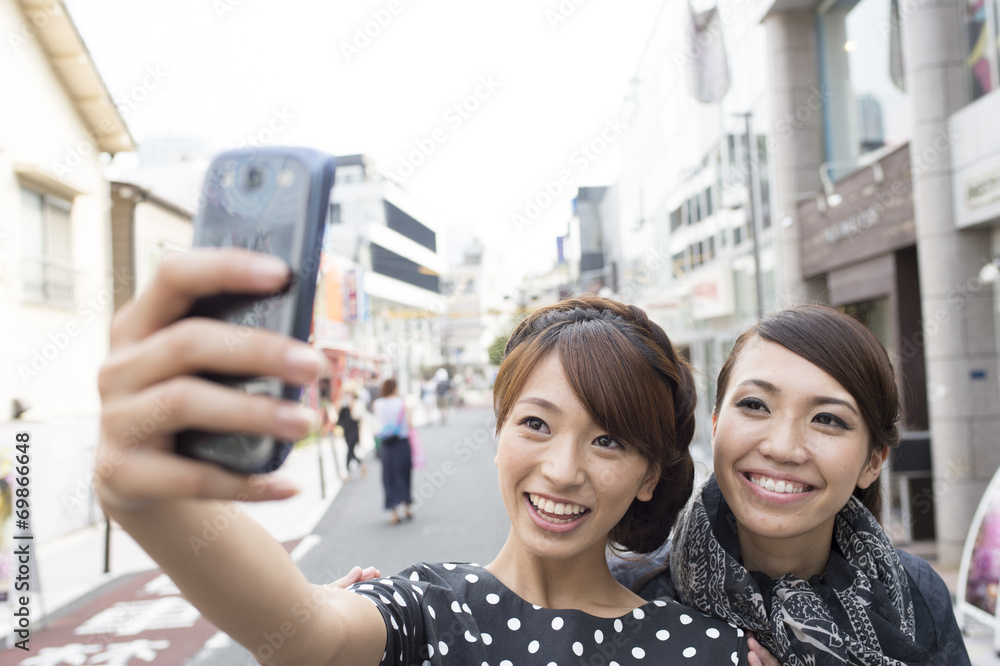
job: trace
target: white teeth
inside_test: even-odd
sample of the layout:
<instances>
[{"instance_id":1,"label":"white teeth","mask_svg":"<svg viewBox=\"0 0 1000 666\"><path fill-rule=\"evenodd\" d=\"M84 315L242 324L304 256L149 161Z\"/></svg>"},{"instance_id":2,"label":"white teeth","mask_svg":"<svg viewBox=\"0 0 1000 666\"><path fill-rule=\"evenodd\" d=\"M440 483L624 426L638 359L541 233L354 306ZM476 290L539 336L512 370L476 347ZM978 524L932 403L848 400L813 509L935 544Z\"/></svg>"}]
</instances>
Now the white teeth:
<instances>
[{"instance_id":1,"label":"white teeth","mask_svg":"<svg viewBox=\"0 0 1000 666\"><path fill-rule=\"evenodd\" d=\"M575 516L584 512L586 508L579 505L568 503L556 503L551 500L532 493L529 497L530 502L541 511L551 514L556 515Z\"/></svg>"},{"instance_id":2,"label":"white teeth","mask_svg":"<svg viewBox=\"0 0 1000 666\"><path fill-rule=\"evenodd\" d=\"M793 482L781 480L776 481L773 479L765 477L759 477L751 476L750 479L753 483L773 492L788 494L796 494L806 492L806 487L797 486Z\"/></svg>"}]
</instances>

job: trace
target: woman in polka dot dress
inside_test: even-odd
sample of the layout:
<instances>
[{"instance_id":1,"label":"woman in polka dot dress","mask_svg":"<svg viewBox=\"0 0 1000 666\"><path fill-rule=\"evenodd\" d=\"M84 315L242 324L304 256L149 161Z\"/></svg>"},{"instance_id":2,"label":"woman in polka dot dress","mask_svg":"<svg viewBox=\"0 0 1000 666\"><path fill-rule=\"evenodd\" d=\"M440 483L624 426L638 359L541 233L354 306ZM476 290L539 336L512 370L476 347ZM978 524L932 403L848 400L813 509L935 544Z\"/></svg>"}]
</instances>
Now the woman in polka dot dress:
<instances>
[{"instance_id":1,"label":"woman in polka dot dress","mask_svg":"<svg viewBox=\"0 0 1000 666\"><path fill-rule=\"evenodd\" d=\"M280 288L289 275L272 258L241 251L201 251L167 257L148 289L115 319L110 358L101 370L102 428L96 469L102 506L147 550L202 613L268 664L439 665L661 664L665 663L778 665L734 625L700 614L669 599L643 600L611 578L605 555L607 546L647 553L662 545L693 487L693 465L688 450L694 427L695 388L690 371L664 333L638 309L595 297L570 300L532 313L510 337L495 385L494 402L498 426L496 462L501 493L511 521L510 537L490 564L419 563L398 575L357 584L349 590L310 584L276 541L246 515L232 520L232 507L215 499L281 500L296 491L269 477L245 477L171 454L172 432L197 427L271 433L284 439L302 436L313 423L294 406L233 391L187 375L206 372L276 376L291 384L309 381L319 373L321 362L313 350L293 340L261 330L230 351L225 348L227 323L177 319L197 297L228 291L267 293ZM129 437L129 428L162 403L171 407L160 429L141 442ZM211 544L198 543L206 525L220 525Z\"/></svg>"}]
</instances>

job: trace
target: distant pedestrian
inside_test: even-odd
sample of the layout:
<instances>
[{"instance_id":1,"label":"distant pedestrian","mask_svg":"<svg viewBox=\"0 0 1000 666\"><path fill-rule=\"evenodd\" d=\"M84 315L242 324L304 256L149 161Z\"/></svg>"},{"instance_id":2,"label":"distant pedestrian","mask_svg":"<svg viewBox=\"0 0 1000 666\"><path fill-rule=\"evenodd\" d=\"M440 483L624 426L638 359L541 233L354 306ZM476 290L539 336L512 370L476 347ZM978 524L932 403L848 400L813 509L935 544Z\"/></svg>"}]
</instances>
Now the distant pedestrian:
<instances>
[{"instance_id":1,"label":"distant pedestrian","mask_svg":"<svg viewBox=\"0 0 1000 666\"><path fill-rule=\"evenodd\" d=\"M382 467L382 476L385 498L385 508L391 512L390 520L394 525L402 520L399 511L402 508L404 518L412 518L411 503L411 491L412 459L409 438L410 419L404 399L398 395L396 379L388 378L382 385L380 392L381 397L373 401L373 410L378 427L376 436Z\"/></svg>"},{"instance_id":2,"label":"distant pedestrian","mask_svg":"<svg viewBox=\"0 0 1000 666\"><path fill-rule=\"evenodd\" d=\"M358 396L352 389L345 392L338 414L337 424L342 430L347 449L345 471L343 477L344 482L349 480L353 461L360 470L362 478L366 473L366 466L356 455L355 450L360 438L360 423L361 417Z\"/></svg>"},{"instance_id":3,"label":"distant pedestrian","mask_svg":"<svg viewBox=\"0 0 1000 666\"><path fill-rule=\"evenodd\" d=\"M380 387L377 380L377 376L375 372L371 372L369 376L369 380L363 389L364 393L363 397L365 402L365 408L369 413L373 413L373 403L379 397Z\"/></svg>"},{"instance_id":4,"label":"distant pedestrian","mask_svg":"<svg viewBox=\"0 0 1000 666\"><path fill-rule=\"evenodd\" d=\"M451 384L449 375L447 369L441 368L436 371L434 378L436 382L436 400L440 425L446 425L451 398Z\"/></svg>"}]
</instances>

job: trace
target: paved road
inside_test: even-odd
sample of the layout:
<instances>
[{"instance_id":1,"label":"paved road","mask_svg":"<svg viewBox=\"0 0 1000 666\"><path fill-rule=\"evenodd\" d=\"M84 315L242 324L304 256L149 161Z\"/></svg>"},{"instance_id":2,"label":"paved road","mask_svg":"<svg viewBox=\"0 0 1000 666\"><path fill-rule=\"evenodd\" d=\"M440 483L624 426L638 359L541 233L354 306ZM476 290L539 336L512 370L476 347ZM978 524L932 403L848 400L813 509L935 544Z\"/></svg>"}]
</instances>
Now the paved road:
<instances>
[{"instance_id":1,"label":"paved road","mask_svg":"<svg viewBox=\"0 0 1000 666\"><path fill-rule=\"evenodd\" d=\"M385 574L396 572L417 561L469 561L483 563L491 561L507 536L509 524L497 489L492 418L491 411L484 409L455 410L446 426L428 426L420 429L428 463L414 475L415 520L392 526L382 508L382 494L377 461L370 463L367 478L347 483L315 529L315 544L299 560L299 565L311 581L319 583L331 581L345 574L354 564L378 566ZM243 666L256 663L247 651L225 638L217 637L191 662L192 666Z\"/></svg>"}]
</instances>

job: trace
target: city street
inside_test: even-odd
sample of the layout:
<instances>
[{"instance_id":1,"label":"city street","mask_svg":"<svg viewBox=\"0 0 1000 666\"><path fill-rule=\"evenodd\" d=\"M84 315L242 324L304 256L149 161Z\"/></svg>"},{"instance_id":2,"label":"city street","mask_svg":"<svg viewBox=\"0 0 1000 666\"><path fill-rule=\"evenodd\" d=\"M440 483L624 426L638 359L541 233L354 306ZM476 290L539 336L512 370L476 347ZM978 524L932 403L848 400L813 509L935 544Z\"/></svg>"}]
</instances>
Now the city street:
<instances>
[{"instance_id":1,"label":"city street","mask_svg":"<svg viewBox=\"0 0 1000 666\"><path fill-rule=\"evenodd\" d=\"M354 564L378 566L387 575L419 560L490 561L507 535L505 512L496 491L491 410L483 408L454 410L447 426L433 425L420 428L427 459L425 467L414 474L414 520L391 526L382 505L379 461L369 458L366 478L355 478L344 486L318 523L313 534L283 541L312 582L330 582L348 572ZM0 652L0 666L59 666L63 664L100 664L112 666L147 663L175 666L186 663L218 666L254 664L247 652L220 633L185 601L167 577L156 570L122 575L51 615L45 628L32 627L29 653L14 648ZM302 512L302 506L289 505L290 512ZM302 483L315 483L312 473ZM280 512L280 502L267 508Z\"/></svg>"}]
</instances>

